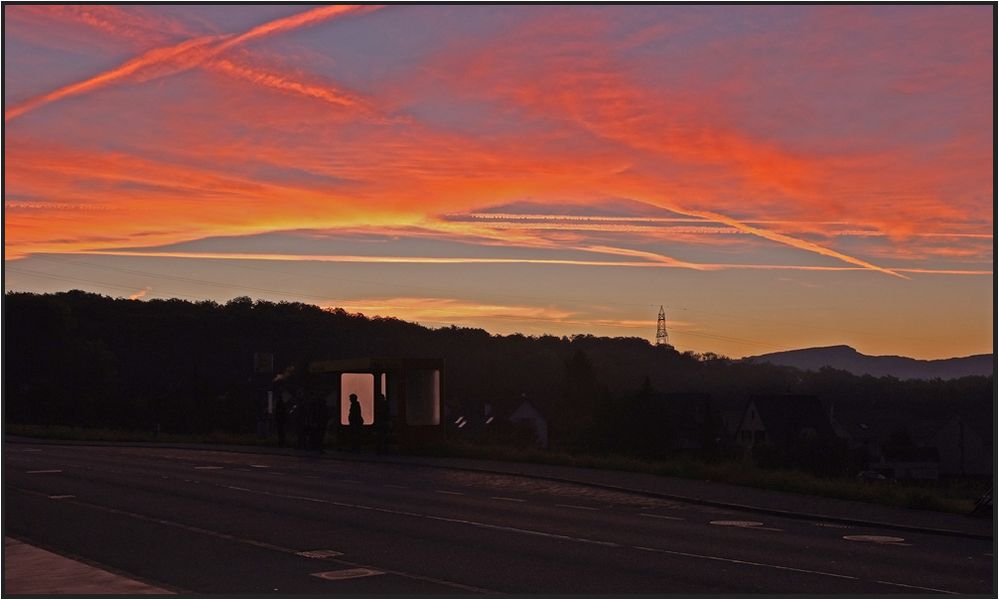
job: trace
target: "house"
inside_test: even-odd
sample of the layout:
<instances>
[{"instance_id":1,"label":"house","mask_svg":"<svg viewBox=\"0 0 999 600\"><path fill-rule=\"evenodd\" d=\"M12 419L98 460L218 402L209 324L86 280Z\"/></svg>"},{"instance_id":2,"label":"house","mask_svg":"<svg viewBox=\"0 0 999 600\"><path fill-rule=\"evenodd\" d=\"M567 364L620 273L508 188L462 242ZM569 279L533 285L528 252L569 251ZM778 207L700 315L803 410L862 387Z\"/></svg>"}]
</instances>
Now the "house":
<instances>
[{"instance_id":1,"label":"house","mask_svg":"<svg viewBox=\"0 0 999 600\"><path fill-rule=\"evenodd\" d=\"M879 472L892 479L901 480L936 480L939 476L939 456L936 448L912 445L908 446L894 446L889 444L882 447L883 456L882 461L870 464L870 469Z\"/></svg>"},{"instance_id":2,"label":"house","mask_svg":"<svg viewBox=\"0 0 999 600\"><path fill-rule=\"evenodd\" d=\"M986 442L984 436L979 433L978 428L958 414L954 414L934 435L928 444L937 450L939 461L939 474L943 476L985 476L991 473L992 460L994 456L990 444Z\"/></svg>"},{"instance_id":3,"label":"house","mask_svg":"<svg viewBox=\"0 0 999 600\"><path fill-rule=\"evenodd\" d=\"M523 395L519 398L510 398L498 397L488 402L478 399L464 399L448 422L448 426L454 435L471 439L477 439L486 443L519 444L536 445L545 448L549 448L549 421L535 405Z\"/></svg>"},{"instance_id":4,"label":"house","mask_svg":"<svg viewBox=\"0 0 999 600\"><path fill-rule=\"evenodd\" d=\"M525 425L532 429L535 435L536 440L540 446L547 449L549 447L548 432L548 421L535 405L525 398L522 401L509 415L506 419L511 423L517 425Z\"/></svg>"},{"instance_id":5,"label":"house","mask_svg":"<svg viewBox=\"0 0 999 600\"><path fill-rule=\"evenodd\" d=\"M661 396L667 410L667 423L669 431L669 448L675 451L702 451L717 447L724 442L726 434L722 414L711 405L711 395L699 393L672 393Z\"/></svg>"},{"instance_id":6,"label":"house","mask_svg":"<svg viewBox=\"0 0 999 600\"><path fill-rule=\"evenodd\" d=\"M815 395L785 395L759 395L751 396L747 403L736 431L736 443L747 449L757 445L766 443L781 447L788 447L801 438L836 438L828 413Z\"/></svg>"}]
</instances>

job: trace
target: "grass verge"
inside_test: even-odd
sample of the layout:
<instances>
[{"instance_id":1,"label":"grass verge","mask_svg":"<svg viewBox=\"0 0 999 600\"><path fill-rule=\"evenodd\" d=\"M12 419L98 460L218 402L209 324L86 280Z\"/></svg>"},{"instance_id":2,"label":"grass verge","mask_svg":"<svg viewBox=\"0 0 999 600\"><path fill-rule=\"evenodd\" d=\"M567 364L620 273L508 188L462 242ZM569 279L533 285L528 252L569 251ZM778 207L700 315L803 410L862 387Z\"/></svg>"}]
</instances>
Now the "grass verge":
<instances>
[{"instance_id":1,"label":"grass verge","mask_svg":"<svg viewBox=\"0 0 999 600\"><path fill-rule=\"evenodd\" d=\"M969 513L976 497L985 491L978 484L964 482L923 485L893 483L877 484L864 483L850 478L822 478L802 472L761 469L750 461L707 461L686 457L652 460L623 456L599 456L503 446L486 446L454 441L449 441L437 445L404 451L406 455L466 458L570 466L596 469L646 473L664 476L722 482L757 488L813 495L908 508L958 513ZM215 432L204 434L175 434L59 426L6 424L4 430L6 435L77 441L196 443L273 447L278 445L274 437L260 438L254 435Z\"/></svg>"}]
</instances>

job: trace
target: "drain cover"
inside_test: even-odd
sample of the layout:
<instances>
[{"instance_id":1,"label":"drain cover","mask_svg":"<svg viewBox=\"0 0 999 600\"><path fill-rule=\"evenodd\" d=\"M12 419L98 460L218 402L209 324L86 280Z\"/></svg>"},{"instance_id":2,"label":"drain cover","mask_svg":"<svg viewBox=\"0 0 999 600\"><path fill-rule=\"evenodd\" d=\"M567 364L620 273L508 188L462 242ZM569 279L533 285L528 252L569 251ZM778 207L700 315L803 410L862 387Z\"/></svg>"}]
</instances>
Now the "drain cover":
<instances>
[{"instance_id":1,"label":"drain cover","mask_svg":"<svg viewBox=\"0 0 999 600\"><path fill-rule=\"evenodd\" d=\"M315 550L298 552L297 554L304 557L318 559L337 557L342 555L342 553L337 551L325 549Z\"/></svg>"},{"instance_id":2,"label":"drain cover","mask_svg":"<svg viewBox=\"0 0 999 600\"><path fill-rule=\"evenodd\" d=\"M710 525L724 526L748 528L758 527L763 525L763 522L749 521L738 521L720 520L710 521Z\"/></svg>"},{"instance_id":3,"label":"drain cover","mask_svg":"<svg viewBox=\"0 0 999 600\"><path fill-rule=\"evenodd\" d=\"M881 544L898 544L904 542L904 538L888 536L868 535L848 535L843 537L843 539L851 541L857 541Z\"/></svg>"},{"instance_id":4,"label":"drain cover","mask_svg":"<svg viewBox=\"0 0 999 600\"><path fill-rule=\"evenodd\" d=\"M329 580L340 580L379 575L383 574L383 572L371 569L363 568L356 568L352 569L347 569L315 573L310 575Z\"/></svg>"}]
</instances>

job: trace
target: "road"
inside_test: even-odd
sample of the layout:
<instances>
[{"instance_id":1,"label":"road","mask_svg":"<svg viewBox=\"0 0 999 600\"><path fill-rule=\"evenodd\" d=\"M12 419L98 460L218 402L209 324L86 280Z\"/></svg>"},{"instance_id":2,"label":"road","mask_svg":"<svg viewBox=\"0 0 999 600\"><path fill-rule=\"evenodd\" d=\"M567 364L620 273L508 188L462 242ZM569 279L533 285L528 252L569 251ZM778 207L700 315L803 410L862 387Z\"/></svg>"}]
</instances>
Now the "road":
<instances>
[{"instance_id":1,"label":"road","mask_svg":"<svg viewBox=\"0 0 999 600\"><path fill-rule=\"evenodd\" d=\"M665 596L688 595L898 596L995 595L994 542L763 516L534 479L412 466L366 463L317 457L171 449L4 443L4 534L177 592L198 595L410 596L471 597L494 595L537 596Z\"/></svg>"}]
</instances>

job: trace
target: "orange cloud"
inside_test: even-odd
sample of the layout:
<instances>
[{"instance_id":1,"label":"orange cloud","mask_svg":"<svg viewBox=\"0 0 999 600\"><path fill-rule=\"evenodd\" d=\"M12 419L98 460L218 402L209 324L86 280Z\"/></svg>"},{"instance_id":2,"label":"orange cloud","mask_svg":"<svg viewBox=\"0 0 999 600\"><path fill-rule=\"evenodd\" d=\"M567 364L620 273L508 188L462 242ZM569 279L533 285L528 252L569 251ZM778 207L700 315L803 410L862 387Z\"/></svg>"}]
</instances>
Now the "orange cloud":
<instances>
[{"instance_id":1,"label":"orange cloud","mask_svg":"<svg viewBox=\"0 0 999 600\"><path fill-rule=\"evenodd\" d=\"M146 296L150 292L152 288L149 286L147 286L135 293L129 296L128 299L133 300L138 300Z\"/></svg>"}]
</instances>

